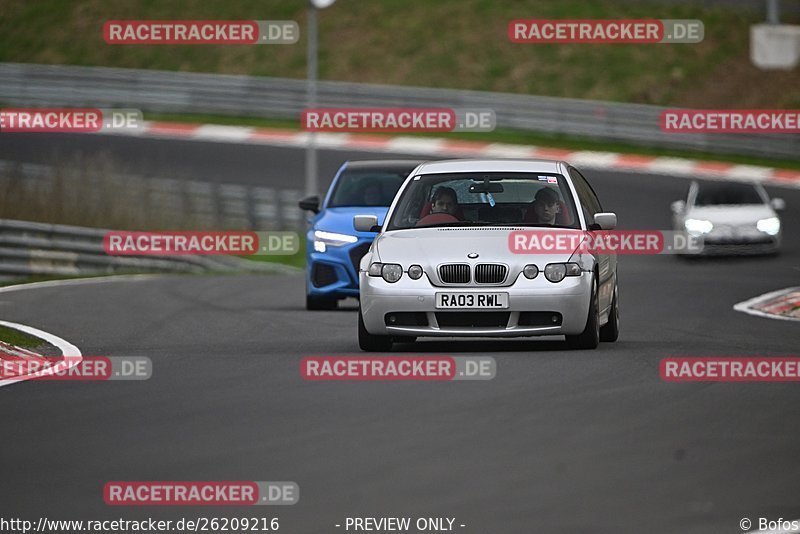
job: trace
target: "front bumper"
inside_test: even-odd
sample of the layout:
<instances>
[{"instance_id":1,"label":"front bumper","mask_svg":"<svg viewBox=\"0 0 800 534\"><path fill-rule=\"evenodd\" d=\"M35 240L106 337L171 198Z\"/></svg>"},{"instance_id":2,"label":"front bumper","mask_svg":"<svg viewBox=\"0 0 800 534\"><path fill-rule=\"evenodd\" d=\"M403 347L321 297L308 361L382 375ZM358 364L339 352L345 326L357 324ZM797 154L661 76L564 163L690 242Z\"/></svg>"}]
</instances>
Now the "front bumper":
<instances>
[{"instance_id":1,"label":"front bumper","mask_svg":"<svg viewBox=\"0 0 800 534\"><path fill-rule=\"evenodd\" d=\"M369 247L373 239L362 239L351 245L337 247L329 246L324 253L311 250L312 241L308 242L306 277L307 281L306 285L308 294L313 296L334 298L359 297L358 263Z\"/></svg>"},{"instance_id":2,"label":"front bumper","mask_svg":"<svg viewBox=\"0 0 800 534\"><path fill-rule=\"evenodd\" d=\"M737 235L718 235L710 234L703 237L703 245L700 251L694 252L687 252L688 255L710 256L741 255L750 255L771 254L779 251L781 242L781 235L771 236L758 232L750 232L752 233Z\"/></svg>"},{"instance_id":3,"label":"front bumper","mask_svg":"<svg viewBox=\"0 0 800 534\"><path fill-rule=\"evenodd\" d=\"M542 274L531 281L520 275L512 286L500 287L495 286L443 287L432 286L426 275L414 282L405 275L398 283L390 284L379 277L372 277L360 272L361 295L360 300L362 314L366 330L373 335L456 337L511 337L553 335L577 335L585 329L591 292L592 272L583 272L581 276L569 277L558 283L548 282ZM436 292L493 293L500 292L509 294L508 308L490 311L479 310L436 309ZM416 313L420 324L405 324L398 326L387 325L391 315ZM546 324L554 316L560 318L557 325ZM454 325L459 322L476 324L466 325ZM484 319L492 325L480 325ZM531 321L531 317L544 319ZM505 314L490 316L486 314Z\"/></svg>"}]
</instances>

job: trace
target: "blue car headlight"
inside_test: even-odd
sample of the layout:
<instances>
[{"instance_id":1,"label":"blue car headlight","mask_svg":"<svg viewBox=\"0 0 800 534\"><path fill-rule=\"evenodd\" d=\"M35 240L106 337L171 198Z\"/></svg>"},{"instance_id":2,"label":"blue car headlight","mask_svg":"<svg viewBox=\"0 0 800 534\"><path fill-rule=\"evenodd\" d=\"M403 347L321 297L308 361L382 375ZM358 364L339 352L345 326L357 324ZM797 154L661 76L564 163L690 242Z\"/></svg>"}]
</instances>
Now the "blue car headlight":
<instances>
[{"instance_id":1,"label":"blue car headlight","mask_svg":"<svg viewBox=\"0 0 800 534\"><path fill-rule=\"evenodd\" d=\"M358 237L351 235L318 230L314 231L314 239L313 246L315 251L320 252L325 252L328 246L338 247L354 243L358 241Z\"/></svg>"}]
</instances>

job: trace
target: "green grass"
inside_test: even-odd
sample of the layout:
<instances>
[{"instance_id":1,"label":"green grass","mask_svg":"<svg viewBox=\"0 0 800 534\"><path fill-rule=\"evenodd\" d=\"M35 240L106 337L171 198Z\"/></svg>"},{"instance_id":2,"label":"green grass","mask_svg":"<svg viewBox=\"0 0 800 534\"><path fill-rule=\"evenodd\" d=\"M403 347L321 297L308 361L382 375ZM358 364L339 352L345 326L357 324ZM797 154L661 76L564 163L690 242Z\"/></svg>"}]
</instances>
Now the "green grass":
<instances>
[{"instance_id":1,"label":"green grass","mask_svg":"<svg viewBox=\"0 0 800 534\"><path fill-rule=\"evenodd\" d=\"M696 104L748 107L785 107L797 102L798 73L760 73L757 87L748 86L728 96L729 102L721 102L713 88L737 85L734 66L749 65L749 25L763 19L763 11L628 0L518 0L510 3L491 0L340 0L320 14L320 71L321 79L436 87L445 87L670 105ZM173 0L169 2L116 0L4 0L0 28L0 61L108 66L305 78L306 2L291 0ZM301 40L295 45L228 46L155 46L107 45L102 38L103 23L112 19L232 19L295 20L300 24ZM522 18L653 18L700 19L705 22L705 40L698 44L594 45L580 44L550 45L514 44L506 36L509 21Z\"/></svg>"},{"instance_id":2,"label":"green grass","mask_svg":"<svg viewBox=\"0 0 800 534\"><path fill-rule=\"evenodd\" d=\"M30 349L34 349L45 344L43 340L18 330L3 326L0 326L0 341L22 348Z\"/></svg>"},{"instance_id":3,"label":"green grass","mask_svg":"<svg viewBox=\"0 0 800 534\"><path fill-rule=\"evenodd\" d=\"M306 264L306 259L305 255L306 249L306 241L304 233L300 233L300 240L298 250L294 255L244 255L239 257L252 261L276 263L301 268L305 268Z\"/></svg>"},{"instance_id":4,"label":"green grass","mask_svg":"<svg viewBox=\"0 0 800 534\"><path fill-rule=\"evenodd\" d=\"M305 250L304 248L298 253L291 256L279 256L257 255L240 256L243 258L252 261L276 263L300 268L304 268L306 264L305 257Z\"/></svg>"},{"instance_id":5,"label":"green grass","mask_svg":"<svg viewBox=\"0 0 800 534\"><path fill-rule=\"evenodd\" d=\"M646 147L624 143L618 143L567 136L551 136L543 134L505 130L496 130L492 132L469 133L465 132L441 133L406 133L402 134L424 137L441 137L446 134L449 139L457 139L527 145L574 150L607 151L628 154L634 154L708 160L738 164L762 166L800 170L800 160L762 158L744 155L713 153L709 152ZM261 127L300 130L300 121L281 119L264 119L252 117L237 117L213 115L171 114L159 114L145 113L145 120Z\"/></svg>"}]
</instances>

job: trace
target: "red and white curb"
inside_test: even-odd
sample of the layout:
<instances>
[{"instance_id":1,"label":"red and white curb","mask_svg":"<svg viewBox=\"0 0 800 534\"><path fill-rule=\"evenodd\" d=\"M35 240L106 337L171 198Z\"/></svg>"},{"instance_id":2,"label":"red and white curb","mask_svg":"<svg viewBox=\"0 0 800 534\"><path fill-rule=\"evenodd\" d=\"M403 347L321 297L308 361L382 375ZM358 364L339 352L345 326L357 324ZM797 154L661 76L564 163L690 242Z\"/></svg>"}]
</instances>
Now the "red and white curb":
<instances>
[{"instance_id":1,"label":"red and white curb","mask_svg":"<svg viewBox=\"0 0 800 534\"><path fill-rule=\"evenodd\" d=\"M796 321L800 321L800 287L791 287L761 295L734 305L734 310L756 316L774 319Z\"/></svg>"},{"instance_id":2,"label":"red and white curb","mask_svg":"<svg viewBox=\"0 0 800 534\"><path fill-rule=\"evenodd\" d=\"M25 325L0 320L0 325L18 330L47 341L61 351L62 359L57 361L55 365L46 368L39 372L24 376L0 380L0 387L42 376L47 376L66 371L79 364L83 360L81 351L77 347L65 340L47 332ZM0 294L34 289L109 283L147 280L157 278L162 275L152 274L140 274L138 275L120 275L97 278L97 277L56 280L28 283L24 283L0 287ZM46 363L51 363L53 359L16 347L0 342L0 360L19 361L20 358L35 359L34 361L46 360Z\"/></svg>"},{"instance_id":3,"label":"red and white curb","mask_svg":"<svg viewBox=\"0 0 800 534\"><path fill-rule=\"evenodd\" d=\"M320 132L316 134L316 146L325 149L403 153L441 157L468 157L558 159L586 168L657 174L693 178L756 181L771 185L800 188L800 171L711 161L594 151L577 151L533 146L439 138ZM310 133L284 129L159 122L144 122L140 128L113 132L118 135L278 146L305 147L308 143Z\"/></svg>"},{"instance_id":4,"label":"red and white curb","mask_svg":"<svg viewBox=\"0 0 800 534\"><path fill-rule=\"evenodd\" d=\"M61 352L62 358L51 365L45 365L51 363L53 359L44 357L31 351L0 342L0 360L16 362L23 360L32 364L37 363L42 365L42 370L26 375L0 380L0 387L39 377L50 376L67 370L82 362L82 353L76 346L61 338L47 332L25 325L0 320L0 325L23 332L41 339L57 347Z\"/></svg>"}]
</instances>

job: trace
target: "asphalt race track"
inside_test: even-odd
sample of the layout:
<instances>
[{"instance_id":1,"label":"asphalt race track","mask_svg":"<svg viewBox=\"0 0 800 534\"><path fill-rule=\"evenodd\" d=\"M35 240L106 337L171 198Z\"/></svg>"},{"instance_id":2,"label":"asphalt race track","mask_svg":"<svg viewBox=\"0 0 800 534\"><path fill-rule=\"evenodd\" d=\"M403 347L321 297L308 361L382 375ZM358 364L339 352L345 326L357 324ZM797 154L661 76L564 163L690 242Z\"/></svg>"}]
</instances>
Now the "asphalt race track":
<instances>
[{"instance_id":1,"label":"asphalt race track","mask_svg":"<svg viewBox=\"0 0 800 534\"><path fill-rule=\"evenodd\" d=\"M277 516L285 533L334 533L347 516L455 517L463 533L593 532L704 533L738 532L741 517L800 518L800 383L672 384L659 379L659 361L666 356L791 355L800 348L800 324L735 313L735 302L800 283L800 190L768 188L771 195L784 197L785 251L778 257L685 261L667 255L620 258L621 339L594 351L567 351L558 340L424 341L395 347L395 354L491 355L497 360L497 377L490 381L432 383L304 382L299 373L303 356L358 354L355 311L305 312L302 276L161 277L0 293L2 318L40 328L76 344L85 355L148 356L153 360L153 377L145 382L28 382L0 388L0 409L4 423L0 469L5 489L0 508L21 518L82 519ZM107 150L131 166L150 165L208 180L302 188L303 152L297 149L135 139L30 134L2 143L0 158L44 163L50 150ZM300 484L299 504L272 508L117 508L103 503L102 487L109 480L291 480ZM687 179L586 170L607 210L616 212L624 229L669 228L669 203L684 196ZM385 154L323 151L320 158L323 176L329 176L343 159L389 157ZM217 150L217 166L205 164Z\"/></svg>"}]
</instances>

